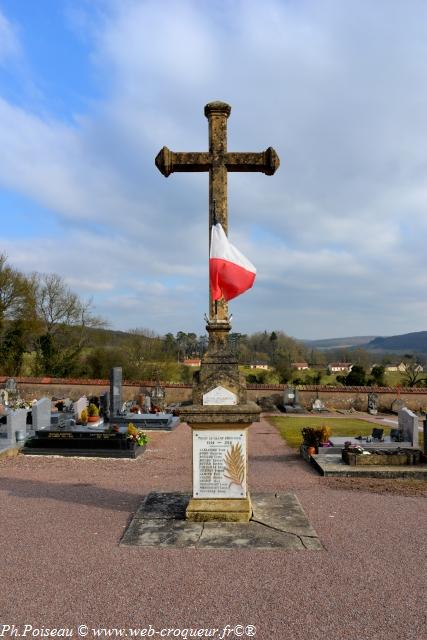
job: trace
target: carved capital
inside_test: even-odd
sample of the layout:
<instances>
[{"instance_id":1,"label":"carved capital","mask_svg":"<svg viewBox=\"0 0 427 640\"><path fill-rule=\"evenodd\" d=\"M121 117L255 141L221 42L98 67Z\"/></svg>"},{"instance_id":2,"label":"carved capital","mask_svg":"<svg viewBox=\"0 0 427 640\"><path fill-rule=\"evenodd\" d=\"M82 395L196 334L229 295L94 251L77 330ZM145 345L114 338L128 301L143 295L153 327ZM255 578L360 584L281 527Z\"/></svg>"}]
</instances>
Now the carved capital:
<instances>
[{"instance_id":1,"label":"carved capital","mask_svg":"<svg viewBox=\"0 0 427 640\"><path fill-rule=\"evenodd\" d=\"M206 117L209 118L212 114L224 115L228 118L231 112L231 106L226 103L219 101L216 101L209 103L205 106L204 111Z\"/></svg>"}]
</instances>

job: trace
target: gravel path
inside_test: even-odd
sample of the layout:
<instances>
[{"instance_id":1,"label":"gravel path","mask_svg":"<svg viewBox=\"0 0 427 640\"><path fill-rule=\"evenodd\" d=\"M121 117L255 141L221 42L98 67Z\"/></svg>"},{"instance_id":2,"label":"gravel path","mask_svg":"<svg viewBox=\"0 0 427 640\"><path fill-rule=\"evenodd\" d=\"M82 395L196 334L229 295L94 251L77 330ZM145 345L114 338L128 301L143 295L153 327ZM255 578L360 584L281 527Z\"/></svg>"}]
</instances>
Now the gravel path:
<instances>
[{"instance_id":1,"label":"gravel path","mask_svg":"<svg viewBox=\"0 0 427 640\"><path fill-rule=\"evenodd\" d=\"M427 520L426 497L374 493L368 490L350 491L323 480L289 448L285 446L274 428L263 420L250 428L250 449L249 484L253 492L295 491L326 551L301 552L123 548L118 546L122 533L143 497L151 490L191 490L191 430L183 423L172 433L154 433L146 453L136 460L73 459L53 457L23 457L0 460L0 502L2 551L0 555L0 638L2 624L17 625L20 633L24 624L47 628L72 627L76 638L77 626L121 628L221 628L228 624L256 625L256 640L420 640L426 637L426 594Z\"/></svg>"}]
</instances>

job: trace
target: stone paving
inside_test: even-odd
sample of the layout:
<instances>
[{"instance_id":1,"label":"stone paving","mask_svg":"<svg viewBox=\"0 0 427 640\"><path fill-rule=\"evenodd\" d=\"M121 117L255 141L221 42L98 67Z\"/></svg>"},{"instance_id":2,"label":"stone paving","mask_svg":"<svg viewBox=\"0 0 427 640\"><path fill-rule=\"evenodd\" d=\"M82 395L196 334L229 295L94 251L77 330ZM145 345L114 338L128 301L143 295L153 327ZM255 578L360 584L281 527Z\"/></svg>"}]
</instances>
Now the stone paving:
<instances>
[{"instance_id":1,"label":"stone paving","mask_svg":"<svg viewBox=\"0 0 427 640\"><path fill-rule=\"evenodd\" d=\"M256 494L252 496L253 516L248 524L208 522L204 523L185 521L185 510L191 494L173 492L169 493L152 492L146 498L131 522L121 542L122 545L148 547L232 549L230 548L251 549L323 550L322 545L294 493L274 494Z\"/></svg>"}]
</instances>

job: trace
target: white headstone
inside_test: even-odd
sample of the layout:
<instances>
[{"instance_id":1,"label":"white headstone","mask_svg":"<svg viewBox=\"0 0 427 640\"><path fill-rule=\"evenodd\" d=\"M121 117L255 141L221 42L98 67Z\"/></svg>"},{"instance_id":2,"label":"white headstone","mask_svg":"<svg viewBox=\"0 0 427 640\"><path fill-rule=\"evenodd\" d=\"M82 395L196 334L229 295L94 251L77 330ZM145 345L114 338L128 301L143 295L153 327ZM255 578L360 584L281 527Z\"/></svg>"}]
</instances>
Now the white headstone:
<instances>
[{"instance_id":1,"label":"white headstone","mask_svg":"<svg viewBox=\"0 0 427 640\"><path fill-rule=\"evenodd\" d=\"M207 429L195 430L193 432L193 497L206 499L213 498L245 498L247 494L247 457L246 430Z\"/></svg>"},{"instance_id":2,"label":"white headstone","mask_svg":"<svg viewBox=\"0 0 427 640\"><path fill-rule=\"evenodd\" d=\"M399 428L402 432L404 442L405 441L410 441L413 447L419 447L418 417L410 410L405 407L399 410L398 417Z\"/></svg>"},{"instance_id":3,"label":"white headstone","mask_svg":"<svg viewBox=\"0 0 427 640\"><path fill-rule=\"evenodd\" d=\"M147 413L149 413L151 409L151 398L149 395L145 395L144 398L144 411Z\"/></svg>"},{"instance_id":4,"label":"white headstone","mask_svg":"<svg viewBox=\"0 0 427 640\"><path fill-rule=\"evenodd\" d=\"M18 431L26 433L26 427L27 409L18 409L7 414L7 438L8 442L12 444L16 442L16 432Z\"/></svg>"},{"instance_id":5,"label":"white headstone","mask_svg":"<svg viewBox=\"0 0 427 640\"><path fill-rule=\"evenodd\" d=\"M323 401L321 399L317 398L318 399L315 399L313 403L312 408L315 411L321 411L325 409L325 405Z\"/></svg>"},{"instance_id":6,"label":"white headstone","mask_svg":"<svg viewBox=\"0 0 427 640\"><path fill-rule=\"evenodd\" d=\"M226 388L222 386L218 386L210 391L203 395L203 405L237 405L237 396Z\"/></svg>"},{"instance_id":7,"label":"white headstone","mask_svg":"<svg viewBox=\"0 0 427 640\"><path fill-rule=\"evenodd\" d=\"M51 422L51 408L52 404L50 399L45 397L37 401L32 407L32 428L34 431L45 428L50 426Z\"/></svg>"},{"instance_id":8,"label":"white headstone","mask_svg":"<svg viewBox=\"0 0 427 640\"><path fill-rule=\"evenodd\" d=\"M82 412L88 405L88 401L86 397L87 396L83 396L78 399L74 404L73 409L74 407L74 414L76 422L80 420L80 416Z\"/></svg>"}]
</instances>

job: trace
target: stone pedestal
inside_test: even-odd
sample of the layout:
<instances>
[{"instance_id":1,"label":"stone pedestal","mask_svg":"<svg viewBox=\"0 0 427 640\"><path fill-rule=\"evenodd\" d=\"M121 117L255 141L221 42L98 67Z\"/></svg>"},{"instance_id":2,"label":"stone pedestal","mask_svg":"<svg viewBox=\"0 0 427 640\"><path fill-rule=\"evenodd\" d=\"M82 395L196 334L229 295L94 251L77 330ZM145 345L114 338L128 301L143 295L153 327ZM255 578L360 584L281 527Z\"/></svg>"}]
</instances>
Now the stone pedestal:
<instances>
[{"instance_id":1,"label":"stone pedestal","mask_svg":"<svg viewBox=\"0 0 427 640\"><path fill-rule=\"evenodd\" d=\"M210 403L216 396L222 402L232 402L234 397L237 404L224 404L218 405L194 404L182 409L181 418L187 422L192 430L193 450L193 494L186 511L186 519L197 522L210 521L237 522L248 522L252 514L252 507L247 484L248 456L247 435L249 426L258 419L261 409L254 403L237 403L240 397L224 385L228 383L222 379L222 385L206 391L202 396ZM198 388L195 395L200 397L201 390Z\"/></svg>"}]
</instances>

